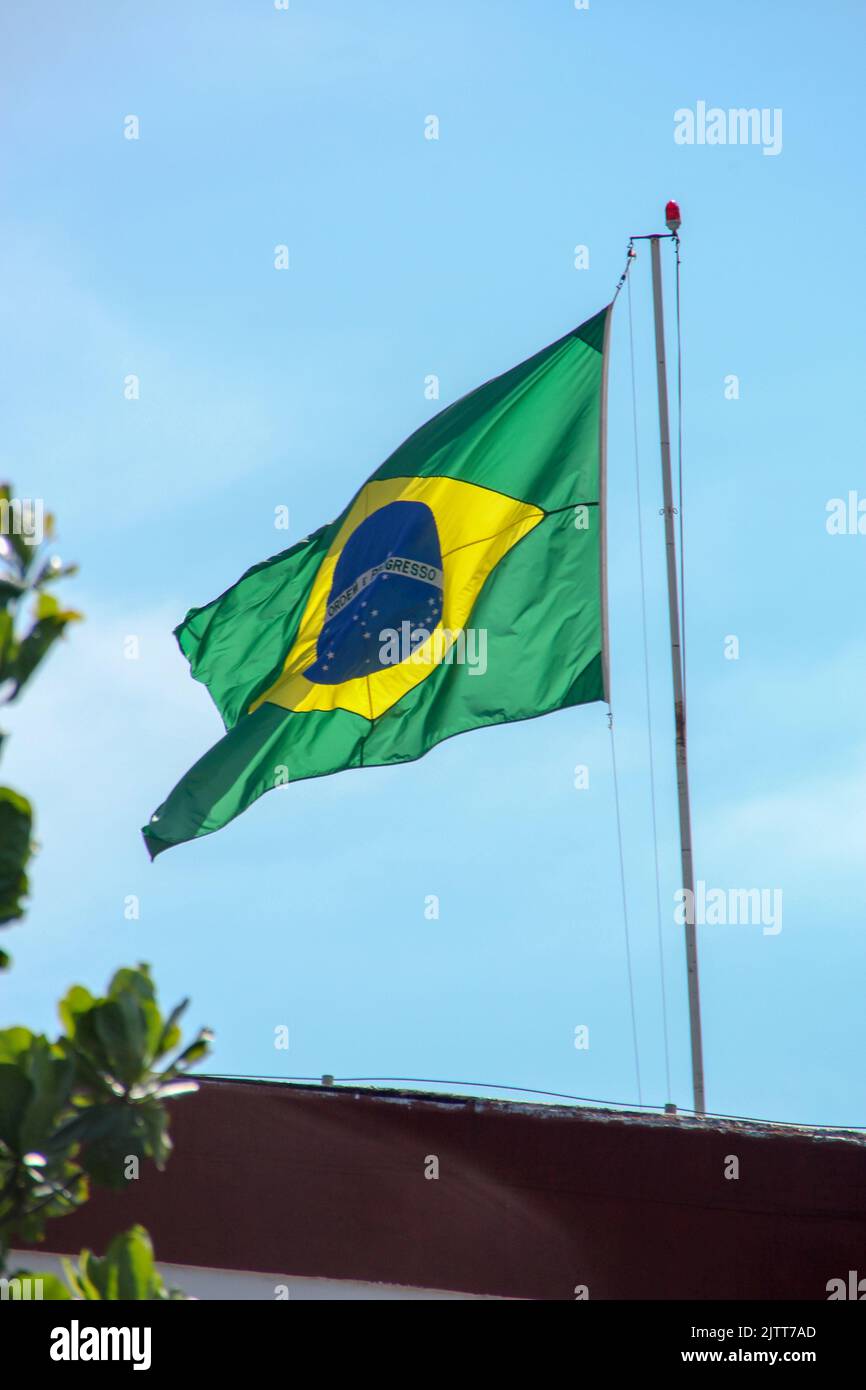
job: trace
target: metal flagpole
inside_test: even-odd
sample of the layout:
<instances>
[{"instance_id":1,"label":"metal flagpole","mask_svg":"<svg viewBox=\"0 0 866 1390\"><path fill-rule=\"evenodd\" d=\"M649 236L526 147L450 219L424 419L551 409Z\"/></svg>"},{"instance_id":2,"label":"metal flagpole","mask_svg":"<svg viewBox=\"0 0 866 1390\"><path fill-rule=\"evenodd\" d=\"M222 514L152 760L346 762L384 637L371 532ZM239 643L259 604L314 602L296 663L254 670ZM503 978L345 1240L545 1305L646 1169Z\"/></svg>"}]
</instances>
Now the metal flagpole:
<instances>
[{"instance_id":1,"label":"metal flagpole","mask_svg":"<svg viewBox=\"0 0 866 1390\"><path fill-rule=\"evenodd\" d=\"M705 1113L705 1099L698 966L694 905L695 901L687 754L684 687L678 593L670 441L660 249L661 234L650 235L661 456L666 556L675 722L676 763L682 872L682 886L686 893L685 901L687 905L685 931L694 1109L699 1114ZM675 205L668 204L668 223L674 235L679 223L679 212Z\"/></svg>"}]
</instances>

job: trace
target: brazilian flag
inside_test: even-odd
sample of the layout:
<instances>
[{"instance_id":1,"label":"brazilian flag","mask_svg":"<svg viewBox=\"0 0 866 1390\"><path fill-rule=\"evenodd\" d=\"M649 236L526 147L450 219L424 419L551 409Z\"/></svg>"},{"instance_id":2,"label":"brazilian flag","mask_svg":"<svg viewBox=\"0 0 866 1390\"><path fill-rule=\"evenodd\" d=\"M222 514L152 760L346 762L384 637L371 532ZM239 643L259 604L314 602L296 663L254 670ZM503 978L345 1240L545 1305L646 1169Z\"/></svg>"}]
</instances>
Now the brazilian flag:
<instances>
[{"instance_id":1,"label":"brazilian flag","mask_svg":"<svg viewBox=\"0 0 866 1390\"><path fill-rule=\"evenodd\" d=\"M142 831L152 858L170 846L217 831L273 787L346 769L414 761L451 735L606 698L603 554L605 366L610 305L574 331L446 408L407 439L368 480L338 519L251 570L214 602L190 611L175 633L195 679L207 685L226 726L227 733L181 780Z\"/></svg>"}]
</instances>

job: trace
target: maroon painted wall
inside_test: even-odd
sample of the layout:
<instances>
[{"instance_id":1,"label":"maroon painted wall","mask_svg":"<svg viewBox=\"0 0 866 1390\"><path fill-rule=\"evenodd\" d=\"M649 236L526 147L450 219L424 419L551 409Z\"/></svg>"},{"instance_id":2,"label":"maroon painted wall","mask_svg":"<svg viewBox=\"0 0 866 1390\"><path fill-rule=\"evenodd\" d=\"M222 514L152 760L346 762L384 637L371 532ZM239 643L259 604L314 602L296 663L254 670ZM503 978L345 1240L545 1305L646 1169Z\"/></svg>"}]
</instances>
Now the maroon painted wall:
<instances>
[{"instance_id":1,"label":"maroon painted wall","mask_svg":"<svg viewBox=\"0 0 866 1390\"><path fill-rule=\"evenodd\" d=\"M576 1285L587 1284L590 1298L689 1298L826 1299L826 1281L858 1268L866 1276L866 1141L854 1135L828 1137L766 1126L631 1115L414 1094L209 1080L198 1094L173 1105L172 1132L176 1147L165 1174L149 1169L122 1194L98 1194L80 1214L51 1223L47 1245L53 1249L103 1248L112 1234L139 1220L151 1231L158 1257L165 1261L293 1275L356 1279L536 1299L571 1300ZM739 1180L723 1178L727 1155L740 1159ZM439 1159L439 1180L425 1179L425 1159Z\"/></svg>"}]
</instances>

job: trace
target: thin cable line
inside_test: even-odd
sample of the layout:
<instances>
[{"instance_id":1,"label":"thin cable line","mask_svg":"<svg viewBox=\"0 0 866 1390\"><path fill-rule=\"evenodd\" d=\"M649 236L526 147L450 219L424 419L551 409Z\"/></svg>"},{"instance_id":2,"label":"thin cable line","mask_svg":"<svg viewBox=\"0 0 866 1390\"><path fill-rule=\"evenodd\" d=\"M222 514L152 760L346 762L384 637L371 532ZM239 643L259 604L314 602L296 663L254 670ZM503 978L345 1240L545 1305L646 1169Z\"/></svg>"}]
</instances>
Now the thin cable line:
<instances>
[{"instance_id":1,"label":"thin cable line","mask_svg":"<svg viewBox=\"0 0 866 1390\"><path fill-rule=\"evenodd\" d=\"M619 863L628 985L635 1067L639 1104L639 1108L643 1108L637 1029L626 890L621 816L612 709L608 703L608 714L610 734ZM633 245L633 238L629 238L625 265L616 287L612 302L614 304L624 284L628 281L630 294L630 282L629 273L636 254Z\"/></svg>"},{"instance_id":2,"label":"thin cable line","mask_svg":"<svg viewBox=\"0 0 866 1390\"><path fill-rule=\"evenodd\" d=\"M611 308L615 303L619 294L629 275L630 268L636 256L633 245L634 238L630 238L628 242L626 263L621 275L617 283L612 301L611 302Z\"/></svg>"},{"instance_id":3,"label":"thin cable line","mask_svg":"<svg viewBox=\"0 0 866 1390\"><path fill-rule=\"evenodd\" d=\"M642 1093L635 1005L625 878L622 829L612 710L608 704L609 728L610 732L618 849L622 898L623 920L628 984L636 1076L639 1104L642 1105Z\"/></svg>"},{"instance_id":4,"label":"thin cable line","mask_svg":"<svg viewBox=\"0 0 866 1390\"><path fill-rule=\"evenodd\" d=\"M648 750L657 916L657 927L666 1085L666 1094L670 1098L672 1094L670 1065L669 1032L665 979L666 975L661 908L660 868L652 728L652 710L650 677L645 572L639 456L639 440L636 393L636 381L631 283L629 278L627 293L631 380L638 543L641 590L641 602L646 706L647 710L647 746Z\"/></svg>"},{"instance_id":5,"label":"thin cable line","mask_svg":"<svg viewBox=\"0 0 866 1390\"><path fill-rule=\"evenodd\" d=\"M585 1103L631 1109L663 1111L664 1107L660 1104L639 1103L580 1096L541 1089L495 1083L452 1079L405 1077L332 1077L334 1085L350 1084L397 1083L416 1085L443 1085L505 1091L548 1096ZM844 1132L866 1132L866 1125L846 1125L812 1124L717 1112L700 1112L699 1118L739 1121L799 1130L834 1130ZM322 1076L293 1076L232 1073L196 1073L198 1080L243 1080L289 1084L304 1083L322 1084ZM677 1107L677 1114L698 1116L698 1113L688 1107Z\"/></svg>"}]
</instances>

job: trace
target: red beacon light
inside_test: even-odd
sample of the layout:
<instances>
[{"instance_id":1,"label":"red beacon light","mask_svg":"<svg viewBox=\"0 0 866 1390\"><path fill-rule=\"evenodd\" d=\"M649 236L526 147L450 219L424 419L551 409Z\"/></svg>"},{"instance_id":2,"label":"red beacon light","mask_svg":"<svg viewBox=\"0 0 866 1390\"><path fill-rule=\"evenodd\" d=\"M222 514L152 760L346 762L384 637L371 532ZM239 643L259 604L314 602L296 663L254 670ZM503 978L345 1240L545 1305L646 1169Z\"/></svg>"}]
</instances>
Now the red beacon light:
<instances>
[{"instance_id":1,"label":"red beacon light","mask_svg":"<svg viewBox=\"0 0 866 1390\"><path fill-rule=\"evenodd\" d=\"M675 200L669 200L666 205L665 211L666 225L671 232L676 234L681 224L681 219L679 205Z\"/></svg>"}]
</instances>

